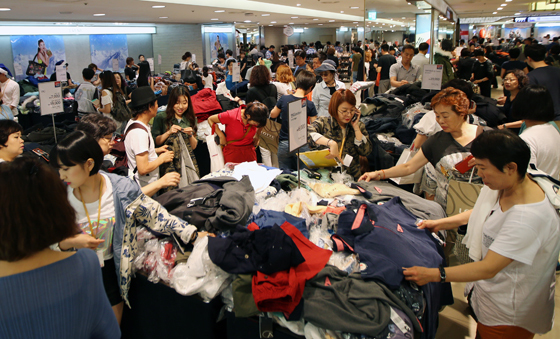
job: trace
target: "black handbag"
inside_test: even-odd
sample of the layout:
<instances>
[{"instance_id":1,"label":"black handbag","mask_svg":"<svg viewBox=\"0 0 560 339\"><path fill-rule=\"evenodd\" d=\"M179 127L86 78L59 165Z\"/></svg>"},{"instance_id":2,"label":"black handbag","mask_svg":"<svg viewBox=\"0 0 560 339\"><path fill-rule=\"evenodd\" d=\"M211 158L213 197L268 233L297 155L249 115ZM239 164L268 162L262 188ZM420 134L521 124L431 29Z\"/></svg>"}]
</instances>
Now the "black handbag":
<instances>
[{"instance_id":1,"label":"black handbag","mask_svg":"<svg viewBox=\"0 0 560 339\"><path fill-rule=\"evenodd\" d=\"M194 84L197 82L197 78L195 73L194 71L190 69L186 69L186 70L181 71L185 73L182 74L182 79L184 83Z\"/></svg>"},{"instance_id":2,"label":"black handbag","mask_svg":"<svg viewBox=\"0 0 560 339\"><path fill-rule=\"evenodd\" d=\"M36 62L37 55L37 53L33 59L33 60L28 61L28 66L26 71L26 75L33 76L36 74L43 74L44 72L45 66L42 64Z\"/></svg>"}]
</instances>

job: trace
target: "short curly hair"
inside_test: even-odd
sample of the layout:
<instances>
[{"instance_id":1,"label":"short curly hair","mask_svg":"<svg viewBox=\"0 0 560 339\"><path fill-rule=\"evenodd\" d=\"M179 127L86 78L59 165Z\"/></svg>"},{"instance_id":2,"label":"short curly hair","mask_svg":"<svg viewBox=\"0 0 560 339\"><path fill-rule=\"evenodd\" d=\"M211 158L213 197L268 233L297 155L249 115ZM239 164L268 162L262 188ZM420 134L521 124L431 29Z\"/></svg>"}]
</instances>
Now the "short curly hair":
<instances>
[{"instance_id":1,"label":"short curly hair","mask_svg":"<svg viewBox=\"0 0 560 339\"><path fill-rule=\"evenodd\" d=\"M268 68L266 66L262 65L257 65L252 69L250 77L250 85L253 86L264 86L269 84L271 80L270 72Z\"/></svg>"},{"instance_id":2,"label":"short curly hair","mask_svg":"<svg viewBox=\"0 0 560 339\"><path fill-rule=\"evenodd\" d=\"M466 95L463 91L450 87L444 89L434 96L431 102L431 107L434 108L438 105L446 105L451 106L452 110L458 115L464 114L464 118L466 121L468 114L468 109L470 103Z\"/></svg>"},{"instance_id":3,"label":"short curly hair","mask_svg":"<svg viewBox=\"0 0 560 339\"><path fill-rule=\"evenodd\" d=\"M291 70L289 66L284 64L280 64L282 65L279 65L276 71L276 80L279 82L283 83L287 83L295 81L295 79Z\"/></svg>"},{"instance_id":4,"label":"short curly hair","mask_svg":"<svg viewBox=\"0 0 560 339\"><path fill-rule=\"evenodd\" d=\"M521 89L527 85L529 84L529 79L525 73L522 70L516 69L512 70L508 70L504 75L504 79L508 74L512 74L517 78L518 84L518 88Z\"/></svg>"}]
</instances>

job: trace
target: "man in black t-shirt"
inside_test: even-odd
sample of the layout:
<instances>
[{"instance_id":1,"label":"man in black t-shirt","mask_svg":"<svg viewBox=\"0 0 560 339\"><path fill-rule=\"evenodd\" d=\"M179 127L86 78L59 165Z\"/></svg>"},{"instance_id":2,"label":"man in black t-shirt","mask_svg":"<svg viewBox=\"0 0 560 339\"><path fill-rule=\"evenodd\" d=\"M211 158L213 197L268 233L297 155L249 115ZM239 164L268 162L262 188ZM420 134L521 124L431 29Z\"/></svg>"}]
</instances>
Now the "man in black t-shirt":
<instances>
[{"instance_id":1,"label":"man in black t-shirt","mask_svg":"<svg viewBox=\"0 0 560 339\"><path fill-rule=\"evenodd\" d=\"M124 71L126 80L130 81L135 80L137 74L138 66L134 64L134 59L131 57L127 57L126 62L125 70Z\"/></svg>"},{"instance_id":2,"label":"man in black t-shirt","mask_svg":"<svg viewBox=\"0 0 560 339\"><path fill-rule=\"evenodd\" d=\"M549 66L545 63L546 47L543 45L532 44L525 47L526 63L534 69L528 73L529 83L533 85L541 85L546 87L551 94L554 105L555 116L554 120L560 120L560 68Z\"/></svg>"},{"instance_id":3,"label":"man in black t-shirt","mask_svg":"<svg viewBox=\"0 0 560 339\"><path fill-rule=\"evenodd\" d=\"M379 89L379 93L383 93L387 91L390 87L390 78L389 73L391 65L395 64L397 62L395 57L389 54L389 47L386 43L381 46L381 50L382 56L379 58L378 63L377 72L380 73Z\"/></svg>"}]
</instances>

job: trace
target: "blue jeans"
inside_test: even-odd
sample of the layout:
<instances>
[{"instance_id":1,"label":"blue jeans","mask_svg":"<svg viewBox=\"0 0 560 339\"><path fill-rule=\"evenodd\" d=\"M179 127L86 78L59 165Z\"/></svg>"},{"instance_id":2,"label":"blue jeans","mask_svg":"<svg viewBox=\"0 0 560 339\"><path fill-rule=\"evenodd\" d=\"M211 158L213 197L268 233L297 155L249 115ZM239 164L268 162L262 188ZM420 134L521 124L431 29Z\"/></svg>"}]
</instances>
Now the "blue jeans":
<instances>
[{"instance_id":1,"label":"blue jeans","mask_svg":"<svg viewBox=\"0 0 560 339\"><path fill-rule=\"evenodd\" d=\"M298 159L297 155L297 151L289 152L289 140L280 140L278 148L278 154L277 152L278 158L279 168L288 170L293 171L297 171L297 163ZM310 150L307 145L300 148L300 152L306 152ZM300 168L307 168L300 159Z\"/></svg>"},{"instance_id":2,"label":"blue jeans","mask_svg":"<svg viewBox=\"0 0 560 339\"><path fill-rule=\"evenodd\" d=\"M352 78L354 83L357 82L358 72L359 71L353 71L352 74Z\"/></svg>"}]
</instances>

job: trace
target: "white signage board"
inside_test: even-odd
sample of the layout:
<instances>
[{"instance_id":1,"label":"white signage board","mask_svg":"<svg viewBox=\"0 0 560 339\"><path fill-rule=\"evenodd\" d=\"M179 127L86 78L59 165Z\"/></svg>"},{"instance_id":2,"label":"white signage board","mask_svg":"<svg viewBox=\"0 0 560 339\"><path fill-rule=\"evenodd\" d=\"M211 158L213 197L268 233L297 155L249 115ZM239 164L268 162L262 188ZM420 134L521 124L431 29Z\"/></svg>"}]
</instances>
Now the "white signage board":
<instances>
[{"instance_id":1,"label":"white signage board","mask_svg":"<svg viewBox=\"0 0 560 339\"><path fill-rule=\"evenodd\" d=\"M161 65L162 63L162 56L158 54L158 65Z\"/></svg>"},{"instance_id":2,"label":"white signage board","mask_svg":"<svg viewBox=\"0 0 560 339\"><path fill-rule=\"evenodd\" d=\"M294 151L299 148L307 144L307 104L305 98L304 99L295 101L290 103L288 107L289 111L289 148L290 152Z\"/></svg>"},{"instance_id":3,"label":"white signage board","mask_svg":"<svg viewBox=\"0 0 560 339\"><path fill-rule=\"evenodd\" d=\"M118 72L119 70L119 60L117 59L112 59L112 71L114 72Z\"/></svg>"},{"instance_id":4,"label":"white signage board","mask_svg":"<svg viewBox=\"0 0 560 339\"><path fill-rule=\"evenodd\" d=\"M233 64L232 71L232 81L235 82L239 82L240 76L240 66L238 62L234 62Z\"/></svg>"},{"instance_id":5,"label":"white signage board","mask_svg":"<svg viewBox=\"0 0 560 339\"><path fill-rule=\"evenodd\" d=\"M292 68L294 67L294 57L293 50L289 50L288 53L288 55L289 67Z\"/></svg>"},{"instance_id":6,"label":"white signage board","mask_svg":"<svg viewBox=\"0 0 560 339\"><path fill-rule=\"evenodd\" d=\"M288 25L289 26L284 27L283 32L285 35L289 37L293 35L294 34L294 30L293 27Z\"/></svg>"},{"instance_id":7,"label":"white signage board","mask_svg":"<svg viewBox=\"0 0 560 339\"><path fill-rule=\"evenodd\" d=\"M435 90L441 90L441 85L443 74L443 65L436 64L434 65L423 65L422 85L422 89Z\"/></svg>"},{"instance_id":8,"label":"white signage board","mask_svg":"<svg viewBox=\"0 0 560 339\"><path fill-rule=\"evenodd\" d=\"M51 115L56 113L60 113L64 111L62 90L61 81L51 81L49 82L41 82L38 84L39 92L39 96L41 108L41 115Z\"/></svg>"},{"instance_id":9,"label":"white signage board","mask_svg":"<svg viewBox=\"0 0 560 339\"><path fill-rule=\"evenodd\" d=\"M57 81L67 81L67 78L66 65L62 64L64 65L57 65L56 68L56 77Z\"/></svg>"},{"instance_id":10,"label":"white signage board","mask_svg":"<svg viewBox=\"0 0 560 339\"><path fill-rule=\"evenodd\" d=\"M145 60L149 63L150 67L150 70L151 72L155 72L154 61L154 59L152 58L148 58Z\"/></svg>"}]
</instances>

